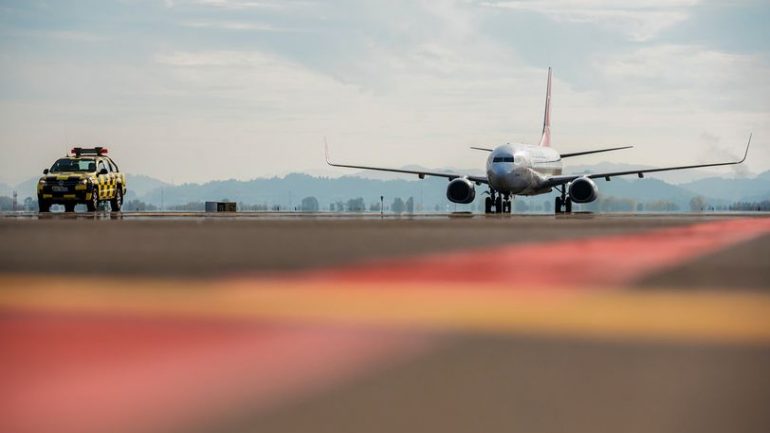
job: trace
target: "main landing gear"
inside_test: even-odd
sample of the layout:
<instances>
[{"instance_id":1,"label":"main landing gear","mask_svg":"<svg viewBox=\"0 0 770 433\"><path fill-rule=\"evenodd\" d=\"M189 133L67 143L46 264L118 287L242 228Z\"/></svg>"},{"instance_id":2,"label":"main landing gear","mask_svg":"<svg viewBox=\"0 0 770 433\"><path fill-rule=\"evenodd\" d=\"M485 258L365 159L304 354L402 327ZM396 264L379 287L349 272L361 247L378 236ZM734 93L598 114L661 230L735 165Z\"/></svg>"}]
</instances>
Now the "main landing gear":
<instances>
[{"instance_id":1,"label":"main landing gear","mask_svg":"<svg viewBox=\"0 0 770 433\"><path fill-rule=\"evenodd\" d=\"M570 197L566 193L566 187L562 186L560 190L561 195L555 198L555 214L572 213L572 201Z\"/></svg>"},{"instance_id":2,"label":"main landing gear","mask_svg":"<svg viewBox=\"0 0 770 433\"><path fill-rule=\"evenodd\" d=\"M495 191L490 188L489 196L485 198L485 214L494 214L511 213L511 200L509 194L504 195Z\"/></svg>"}]
</instances>

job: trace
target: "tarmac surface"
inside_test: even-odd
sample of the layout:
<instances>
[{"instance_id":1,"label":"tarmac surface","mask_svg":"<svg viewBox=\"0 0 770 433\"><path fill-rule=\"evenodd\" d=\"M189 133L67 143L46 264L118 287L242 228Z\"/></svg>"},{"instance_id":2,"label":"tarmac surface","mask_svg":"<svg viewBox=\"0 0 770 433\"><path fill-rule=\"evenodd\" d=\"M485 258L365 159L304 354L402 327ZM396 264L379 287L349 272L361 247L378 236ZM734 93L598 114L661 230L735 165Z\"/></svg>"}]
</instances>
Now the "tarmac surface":
<instances>
[{"instance_id":1,"label":"tarmac surface","mask_svg":"<svg viewBox=\"0 0 770 433\"><path fill-rule=\"evenodd\" d=\"M114 274L180 276L215 276L241 272L271 272L350 264L368 260L525 243L536 243L632 233L725 219L719 216L653 215L641 217L577 215L564 217L534 216L493 217L459 215L392 218L369 217L353 218L344 214L303 217L296 214L250 214L215 216L200 214L126 214L111 218L103 213L96 222L90 214L56 214L37 220L0 218L0 235L4 242L0 271L64 274ZM763 241L756 248L769 244Z\"/></svg>"},{"instance_id":2,"label":"tarmac surface","mask_svg":"<svg viewBox=\"0 0 770 433\"><path fill-rule=\"evenodd\" d=\"M240 214L236 216L127 214L11 215L0 216L0 349L0 404L7 416L0 417L0 431L144 432L213 431L305 432L386 431L455 432L501 431L510 432L770 432L770 217L759 215L627 215L503 216L439 215L393 218L282 214Z\"/></svg>"}]
</instances>

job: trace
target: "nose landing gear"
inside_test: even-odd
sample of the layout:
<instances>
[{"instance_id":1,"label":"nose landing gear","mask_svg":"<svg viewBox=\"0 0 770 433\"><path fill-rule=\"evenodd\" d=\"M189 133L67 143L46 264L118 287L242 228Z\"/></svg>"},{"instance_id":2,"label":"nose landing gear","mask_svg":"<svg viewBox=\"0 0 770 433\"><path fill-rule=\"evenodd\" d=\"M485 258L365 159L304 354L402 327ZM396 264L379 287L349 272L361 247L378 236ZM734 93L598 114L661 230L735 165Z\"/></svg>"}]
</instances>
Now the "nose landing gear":
<instances>
[{"instance_id":1,"label":"nose landing gear","mask_svg":"<svg viewBox=\"0 0 770 433\"><path fill-rule=\"evenodd\" d=\"M511 204L510 195L504 195L495 191L490 189L490 195L485 198L485 214L490 214L497 213L495 214L510 213L511 211Z\"/></svg>"}]
</instances>

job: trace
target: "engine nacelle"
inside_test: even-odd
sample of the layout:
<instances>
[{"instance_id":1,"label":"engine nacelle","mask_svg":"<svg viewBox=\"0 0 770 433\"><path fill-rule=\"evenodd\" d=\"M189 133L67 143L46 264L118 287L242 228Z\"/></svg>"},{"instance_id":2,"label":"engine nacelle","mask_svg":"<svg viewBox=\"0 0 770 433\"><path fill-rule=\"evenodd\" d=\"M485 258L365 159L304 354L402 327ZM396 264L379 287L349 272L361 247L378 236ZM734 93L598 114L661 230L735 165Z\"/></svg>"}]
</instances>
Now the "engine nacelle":
<instances>
[{"instance_id":1,"label":"engine nacelle","mask_svg":"<svg viewBox=\"0 0 770 433\"><path fill-rule=\"evenodd\" d=\"M451 202L465 204L471 203L475 198L475 187L474 183L464 178L456 178L449 182L447 189L446 196Z\"/></svg>"},{"instance_id":2,"label":"engine nacelle","mask_svg":"<svg viewBox=\"0 0 770 433\"><path fill-rule=\"evenodd\" d=\"M597 199L598 195L598 189L595 183L589 177L580 177L571 182L569 189L569 195L572 201L576 203L588 203Z\"/></svg>"}]
</instances>

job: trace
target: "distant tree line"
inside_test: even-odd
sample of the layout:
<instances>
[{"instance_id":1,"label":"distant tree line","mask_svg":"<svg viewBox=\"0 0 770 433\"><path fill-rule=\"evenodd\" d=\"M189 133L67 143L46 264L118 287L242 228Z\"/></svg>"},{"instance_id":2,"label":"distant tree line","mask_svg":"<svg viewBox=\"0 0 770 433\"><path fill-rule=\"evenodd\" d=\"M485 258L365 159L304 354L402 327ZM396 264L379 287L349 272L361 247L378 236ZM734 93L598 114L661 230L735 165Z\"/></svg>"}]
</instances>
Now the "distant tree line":
<instances>
[{"instance_id":1,"label":"distant tree line","mask_svg":"<svg viewBox=\"0 0 770 433\"><path fill-rule=\"evenodd\" d=\"M250 204L239 202L237 205L237 209L240 211L266 211L270 210L269 205L265 203L259 204Z\"/></svg>"},{"instance_id":2,"label":"distant tree line","mask_svg":"<svg viewBox=\"0 0 770 433\"><path fill-rule=\"evenodd\" d=\"M344 212L359 213L368 211L371 212L380 212L382 204L378 201L372 202L367 206L365 200L361 197L350 199L345 202L341 201L330 203L328 209L333 212ZM400 197L395 197L388 207L387 204L384 210L399 214L404 213L415 213L415 207L414 198L410 197L405 201Z\"/></svg>"},{"instance_id":3,"label":"distant tree line","mask_svg":"<svg viewBox=\"0 0 770 433\"><path fill-rule=\"evenodd\" d=\"M640 212L644 211L657 212L674 212L681 211L681 207L671 200L659 200L644 202L608 196L601 196L594 202L582 205L579 209L597 212ZM340 200L330 203L326 209L322 209L317 197L309 196L302 199L299 206L291 210L307 212L318 212L324 210L355 213L372 212L381 212L381 204L379 200L367 204L363 197L352 198L345 201ZM732 204L711 205L703 196L696 196L689 201L689 210L694 212L709 211L757 211L770 212L770 200L736 202ZM552 211L552 199L541 201L519 199L514 201L514 213ZM395 197L385 204L385 212L400 214L404 213L411 214L418 210L413 197L409 197L405 200L400 197ZM123 211L128 212L160 211L157 205L133 198L124 202ZM183 204L168 205L164 210L171 211L205 211L205 203L201 201L191 201ZM277 205L240 203L238 205L238 211L274 211L287 210ZM37 201L31 197L27 197L17 203L17 211L34 211L38 210ZM0 211L13 211L13 198L8 196L0 196ZM448 206L435 205L432 209L437 212L448 210ZM483 202L474 208L479 212L483 212Z\"/></svg>"},{"instance_id":4,"label":"distant tree line","mask_svg":"<svg viewBox=\"0 0 770 433\"><path fill-rule=\"evenodd\" d=\"M200 201L193 201L183 204L181 204L168 206L168 210L173 211L205 211L205 203Z\"/></svg>"},{"instance_id":5,"label":"distant tree line","mask_svg":"<svg viewBox=\"0 0 770 433\"><path fill-rule=\"evenodd\" d=\"M318 199L313 196L303 197L297 207L289 209L277 205L259 204L238 203L238 211L278 211L287 210L307 212L318 212L322 210ZM340 200L330 203L327 209L333 212L348 212L353 213L374 212L380 212L381 203L378 201L367 204L365 198L357 197L344 201ZM405 201L399 197L395 197L389 206L386 204L385 210L395 213L415 213L414 197L410 197ZM201 201L193 201L182 204L167 205L163 210L172 211L200 211L205 210L205 203ZM159 210L158 206L139 200L129 200L124 205L124 211L155 211ZM226 198L219 201L228 201Z\"/></svg>"},{"instance_id":6,"label":"distant tree line","mask_svg":"<svg viewBox=\"0 0 770 433\"><path fill-rule=\"evenodd\" d=\"M129 200L124 203L122 209L124 211L129 211L127 212L134 211L140 212L149 211L156 211L159 209L155 205L149 204L143 201L134 199L135 200Z\"/></svg>"},{"instance_id":7,"label":"distant tree line","mask_svg":"<svg viewBox=\"0 0 770 433\"><path fill-rule=\"evenodd\" d=\"M38 209L37 200L31 197L27 197L22 200L17 202L16 209L14 210L21 211L33 211ZM0 196L0 211L14 211L13 202L13 198L9 196Z\"/></svg>"},{"instance_id":8,"label":"distant tree line","mask_svg":"<svg viewBox=\"0 0 770 433\"><path fill-rule=\"evenodd\" d=\"M352 213L375 212L380 212L381 203L378 201L367 204L364 198L358 197L344 201L340 200L329 204L328 210L334 212L348 212ZM410 197L405 201L399 197L395 197L390 205L386 205L386 210L395 213L414 213L415 209L414 197ZM291 208L292 211L313 212L318 212L322 210L318 199L312 195L302 199L298 207ZM172 211L200 211L205 210L205 203L200 201L193 201L186 203L166 206L163 210ZM275 211L288 210L277 205L259 204L251 204L238 202L238 211ZM129 200L124 205L124 211L158 211L158 207L140 200ZM220 201L228 201L224 199Z\"/></svg>"},{"instance_id":9,"label":"distant tree line","mask_svg":"<svg viewBox=\"0 0 770 433\"><path fill-rule=\"evenodd\" d=\"M737 202L729 206L728 210L735 211L770 211L770 200L764 200L760 202Z\"/></svg>"}]
</instances>

